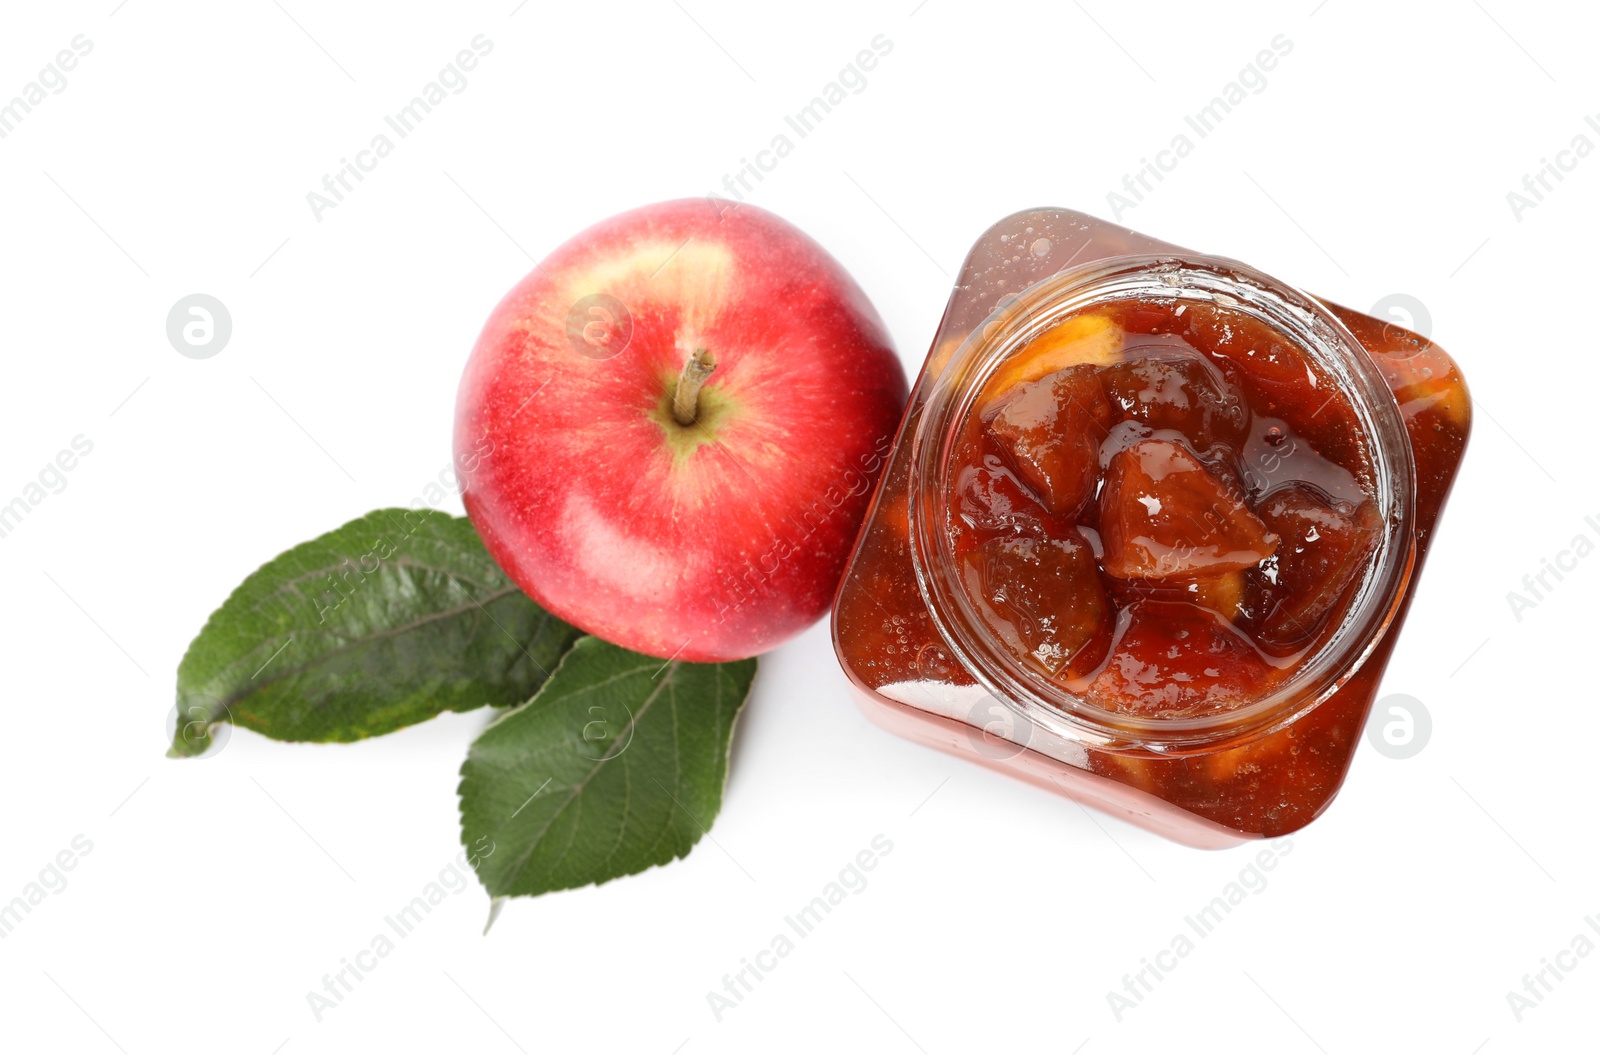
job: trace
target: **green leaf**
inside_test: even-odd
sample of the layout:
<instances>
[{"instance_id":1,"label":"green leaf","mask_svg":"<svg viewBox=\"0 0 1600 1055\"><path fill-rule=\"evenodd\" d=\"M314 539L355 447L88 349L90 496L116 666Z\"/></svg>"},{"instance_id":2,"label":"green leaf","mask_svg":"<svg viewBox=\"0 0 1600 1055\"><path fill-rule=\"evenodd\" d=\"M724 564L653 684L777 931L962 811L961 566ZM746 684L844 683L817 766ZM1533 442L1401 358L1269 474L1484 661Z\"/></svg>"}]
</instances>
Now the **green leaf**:
<instances>
[{"instance_id":1,"label":"green leaf","mask_svg":"<svg viewBox=\"0 0 1600 1055\"><path fill-rule=\"evenodd\" d=\"M537 690L580 632L538 607L501 573L468 520L434 510L378 510L278 556L247 578L209 619L178 668L178 724L171 756L197 756L210 745L213 724L226 721L284 741L351 741L396 730L444 712L521 703Z\"/></svg>"},{"instance_id":2,"label":"green leaf","mask_svg":"<svg viewBox=\"0 0 1600 1055\"><path fill-rule=\"evenodd\" d=\"M495 851L477 856L477 872L492 897L530 895L600 883L682 857L695 845L720 810L733 726L755 676L756 659L720 664L665 662L587 636L575 645L536 697L496 719L475 741L463 766L460 792L464 845L482 847L487 837Z\"/></svg>"}]
</instances>

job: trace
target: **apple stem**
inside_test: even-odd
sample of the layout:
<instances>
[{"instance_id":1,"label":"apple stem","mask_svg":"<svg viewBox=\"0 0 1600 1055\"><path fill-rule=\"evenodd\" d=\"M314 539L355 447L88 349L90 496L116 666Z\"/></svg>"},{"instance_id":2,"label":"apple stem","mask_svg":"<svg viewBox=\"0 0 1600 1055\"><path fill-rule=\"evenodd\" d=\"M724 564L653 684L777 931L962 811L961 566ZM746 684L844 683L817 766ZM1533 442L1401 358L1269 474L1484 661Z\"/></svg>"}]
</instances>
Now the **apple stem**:
<instances>
[{"instance_id":1,"label":"apple stem","mask_svg":"<svg viewBox=\"0 0 1600 1055\"><path fill-rule=\"evenodd\" d=\"M716 359L708 349L698 348L686 361L675 390L672 406L673 419L680 425L686 427L695 423L697 417L699 392L716 367Z\"/></svg>"}]
</instances>

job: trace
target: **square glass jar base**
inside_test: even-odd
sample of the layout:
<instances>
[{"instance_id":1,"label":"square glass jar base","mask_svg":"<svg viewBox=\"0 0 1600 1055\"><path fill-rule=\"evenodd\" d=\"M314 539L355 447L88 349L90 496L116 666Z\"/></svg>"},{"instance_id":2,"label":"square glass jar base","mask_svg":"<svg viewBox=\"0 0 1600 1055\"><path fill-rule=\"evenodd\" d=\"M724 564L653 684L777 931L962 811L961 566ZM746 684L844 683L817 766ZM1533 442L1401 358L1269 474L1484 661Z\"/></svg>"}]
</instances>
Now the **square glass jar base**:
<instances>
[{"instance_id":1,"label":"square glass jar base","mask_svg":"<svg viewBox=\"0 0 1600 1055\"><path fill-rule=\"evenodd\" d=\"M863 714L877 726L897 736L1024 781L1184 845L1198 849L1224 849L1263 838L1259 835L1246 835L1187 812L1151 794L1063 762L1042 753L978 731L965 723L947 718L853 687L853 694ZM983 742L975 748L975 739Z\"/></svg>"}]
</instances>

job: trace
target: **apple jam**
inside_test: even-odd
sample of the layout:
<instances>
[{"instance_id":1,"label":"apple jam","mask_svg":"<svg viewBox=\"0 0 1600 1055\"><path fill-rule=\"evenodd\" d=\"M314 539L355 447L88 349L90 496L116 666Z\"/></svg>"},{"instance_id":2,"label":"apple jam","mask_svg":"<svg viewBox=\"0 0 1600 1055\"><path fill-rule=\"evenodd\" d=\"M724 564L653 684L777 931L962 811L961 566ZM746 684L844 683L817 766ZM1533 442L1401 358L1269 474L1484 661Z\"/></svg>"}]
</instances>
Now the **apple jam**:
<instances>
[{"instance_id":1,"label":"apple jam","mask_svg":"<svg viewBox=\"0 0 1600 1055\"><path fill-rule=\"evenodd\" d=\"M1066 317L1022 347L990 377L962 428L947 523L962 584L994 636L1064 688L1105 709L1167 718L1237 708L1283 678L1338 624L1376 536L1371 462L1360 442L1349 397L1311 361L1251 319L1210 304L1125 302Z\"/></svg>"},{"instance_id":2,"label":"apple jam","mask_svg":"<svg viewBox=\"0 0 1600 1055\"><path fill-rule=\"evenodd\" d=\"M869 716L898 732L1036 782L1193 845L1212 846L1297 830L1325 809L1342 782L1469 432L1470 403L1455 363L1416 333L1314 299L1236 262L1200 256L1076 213L1041 209L1006 219L982 237L965 264L835 602L835 648Z\"/></svg>"}]
</instances>

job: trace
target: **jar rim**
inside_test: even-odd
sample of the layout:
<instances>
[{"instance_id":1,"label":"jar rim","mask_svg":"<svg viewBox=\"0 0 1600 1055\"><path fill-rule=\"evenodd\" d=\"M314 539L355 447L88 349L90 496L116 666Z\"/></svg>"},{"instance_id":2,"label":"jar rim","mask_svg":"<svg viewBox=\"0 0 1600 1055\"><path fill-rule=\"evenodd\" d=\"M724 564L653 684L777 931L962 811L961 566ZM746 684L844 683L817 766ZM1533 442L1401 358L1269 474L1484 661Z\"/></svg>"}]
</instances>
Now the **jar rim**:
<instances>
[{"instance_id":1,"label":"jar rim","mask_svg":"<svg viewBox=\"0 0 1600 1055\"><path fill-rule=\"evenodd\" d=\"M1326 700L1360 669L1382 638L1400 606L1414 561L1415 471L1409 436L1396 399L1371 356L1324 303L1241 262L1222 257L1185 253L1115 256L1066 269L1007 298L971 332L934 380L912 438L908 504L913 572L933 622L956 657L987 690L1036 726L1108 749L1178 753L1254 739L1290 724ZM1377 545L1336 629L1274 689L1228 710L1192 717L1164 718L1131 715L1093 705L1020 660L984 622L959 578L946 519L954 471L954 446L989 377L1017 349L1067 315L1101 304L1134 299L1150 302L1208 302L1249 314L1284 337L1323 369L1349 399L1368 449L1379 526Z\"/></svg>"}]
</instances>

